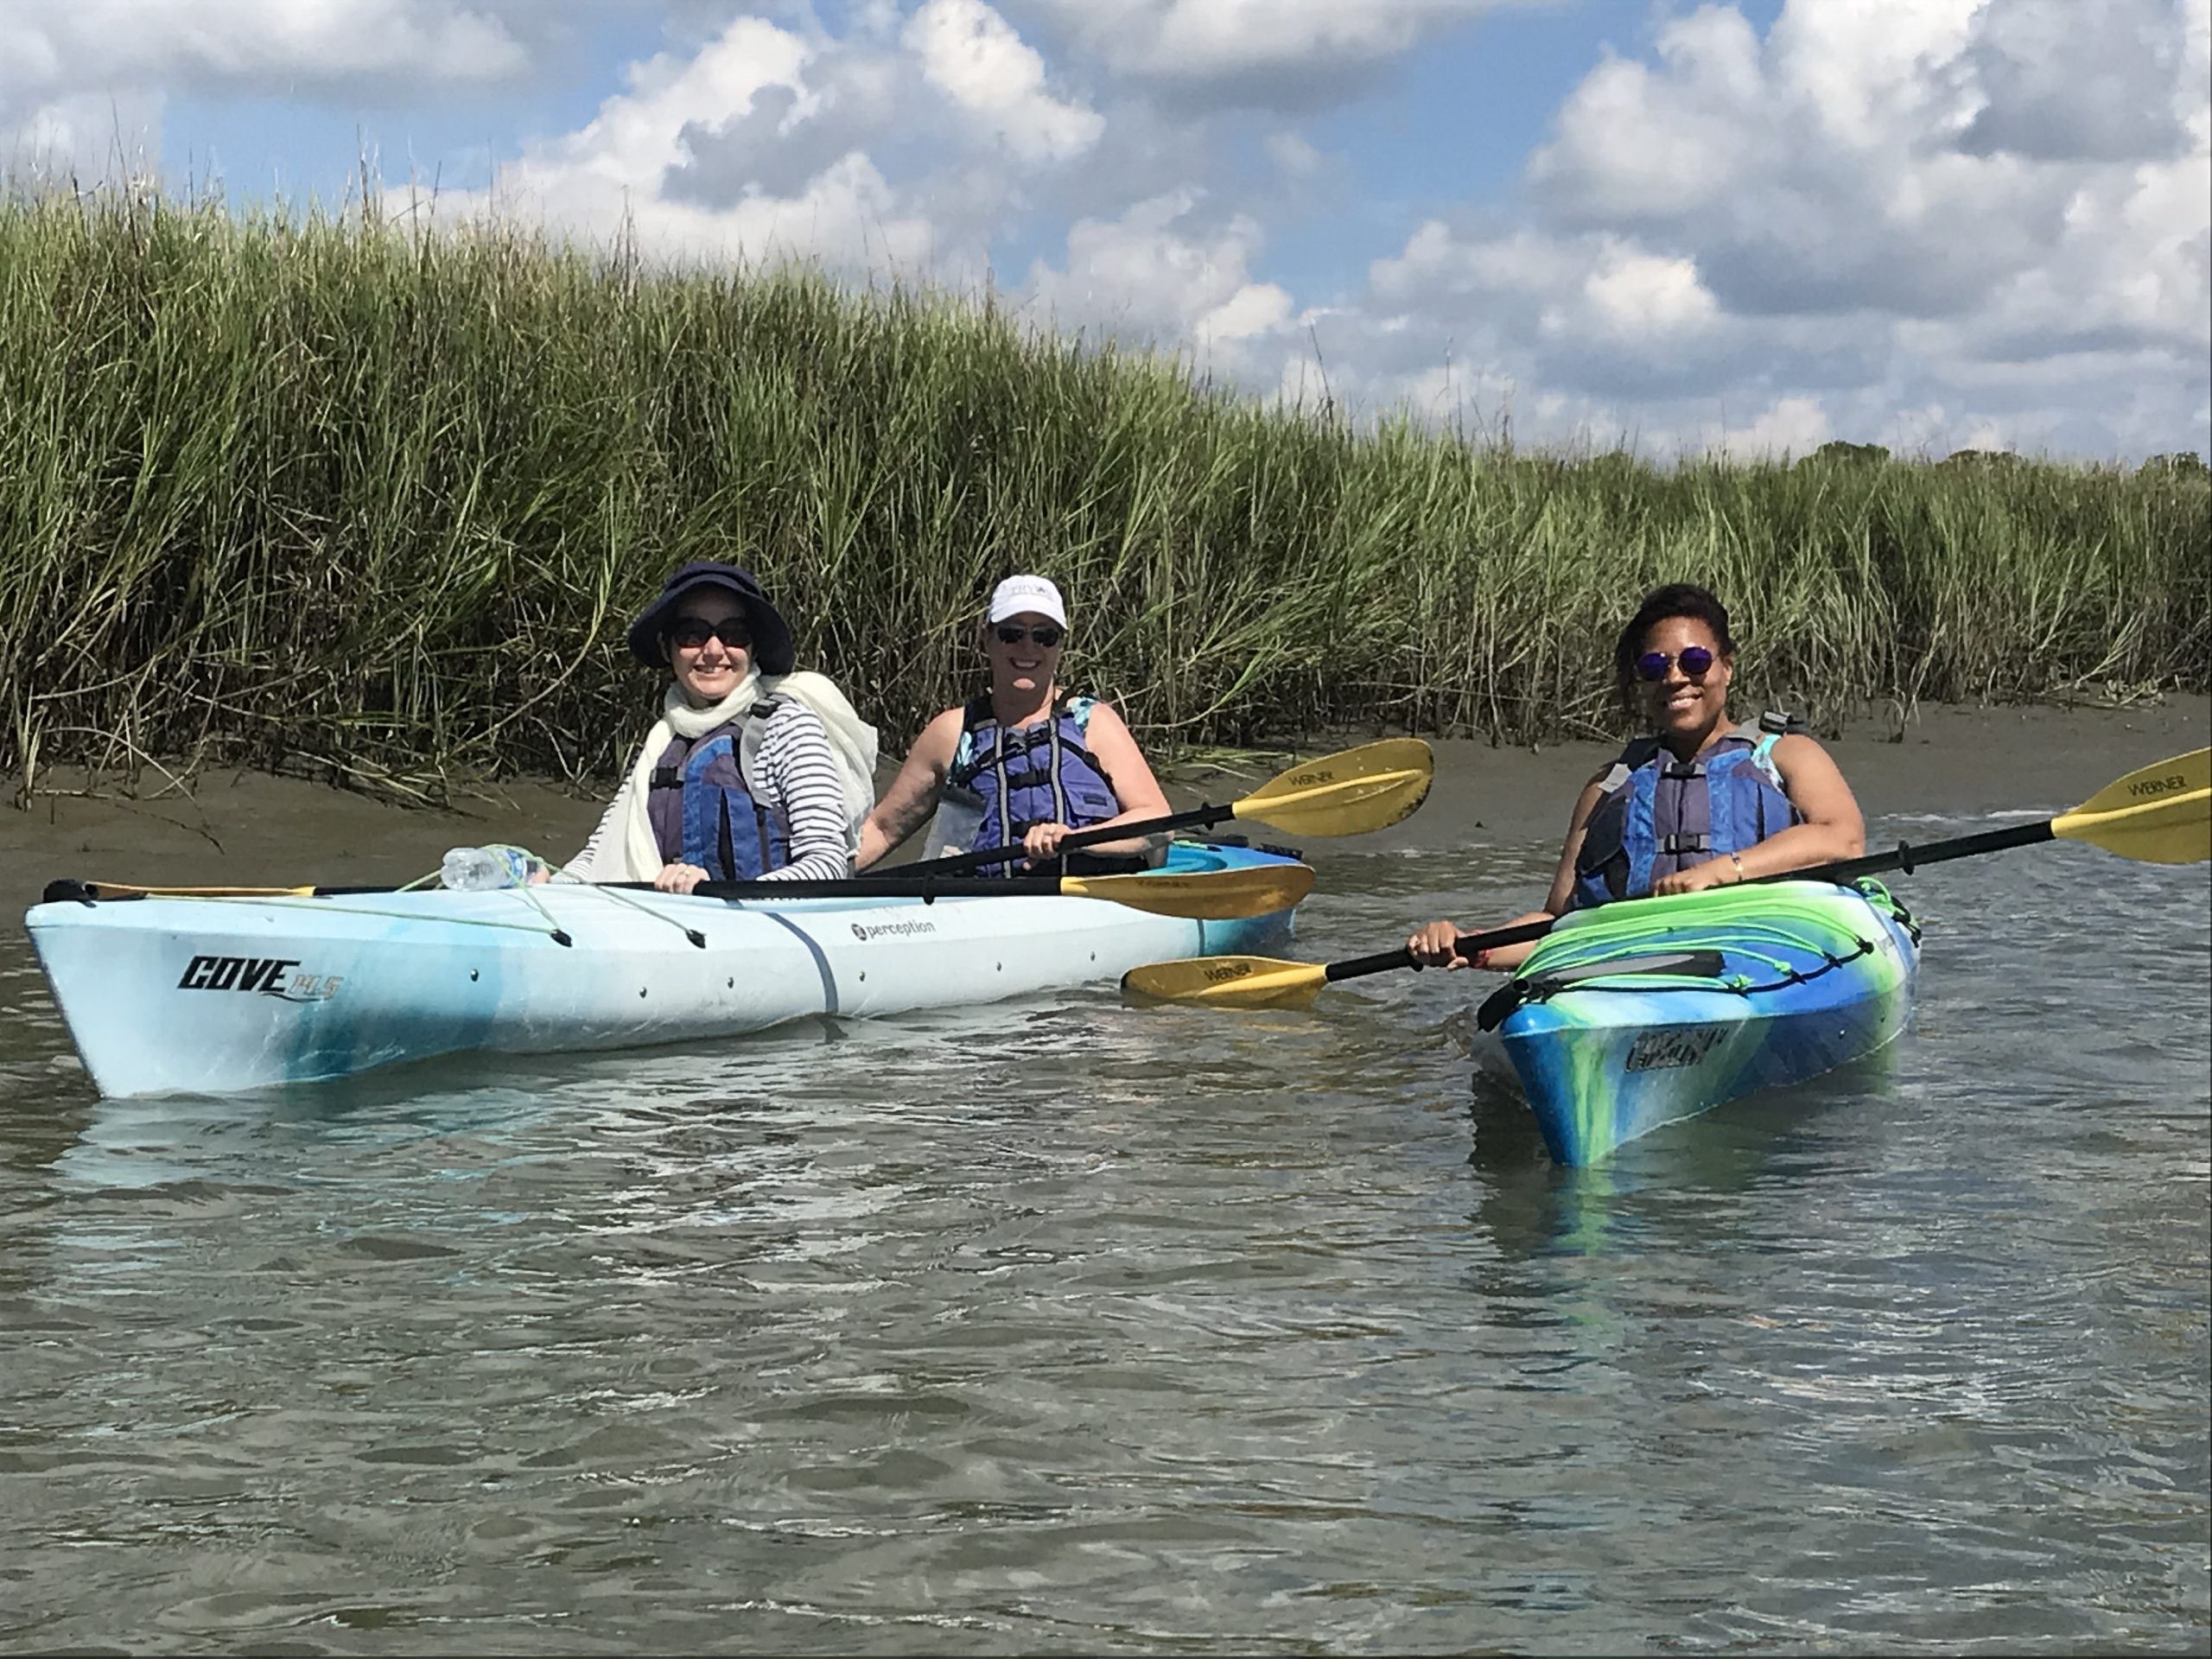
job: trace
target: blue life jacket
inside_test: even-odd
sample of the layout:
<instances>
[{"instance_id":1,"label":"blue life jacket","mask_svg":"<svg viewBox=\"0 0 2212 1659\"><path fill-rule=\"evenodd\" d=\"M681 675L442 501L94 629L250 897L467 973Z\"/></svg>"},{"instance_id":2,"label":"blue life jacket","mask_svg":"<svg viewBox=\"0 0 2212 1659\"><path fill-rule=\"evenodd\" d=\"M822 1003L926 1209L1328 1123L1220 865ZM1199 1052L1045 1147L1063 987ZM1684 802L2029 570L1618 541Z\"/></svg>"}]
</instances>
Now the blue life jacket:
<instances>
[{"instance_id":1,"label":"blue life jacket","mask_svg":"<svg viewBox=\"0 0 2212 1659\"><path fill-rule=\"evenodd\" d=\"M1122 810L1110 779L1086 747L1087 725L1096 699L1074 694L1065 698L1053 717L1007 733L999 726L987 694L964 706L962 734L945 780L948 790L971 790L982 806L971 851L1018 843L1029 829L1039 823L1061 823L1078 830L1116 817ZM994 867L994 872L1011 870L1011 865Z\"/></svg>"},{"instance_id":2,"label":"blue life jacket","mask_svg":"<svg viewBox=\"0 0 2212 1659\"><path fill-rule=\"evenodd\" d=\"M1798 724L1784 715L1770 713L1726 734L1688 762L1680 762L1652 736L1630 743L1605 781L1605 793L1586 822L1576 862L1573 907L1587 908L1620 899L1648 895L1657 879L1713 858L1741 852L1803 819L1787 798L1770 753L1776 742Z\"/></svg>"},{"instance_id":3,"label":"blue life jacket","mask_svg":"<svg viewBox=\"0 0 2212 1659\"><path fill-rule=\"evenodd\" d=\"M715 880L749 880L790 863L790 823L785 807L764 808L747 783L753 775L760 734L780 703L771 697L758 702L746 714L694 740L676 736L657 761L651 778L647 811L664 862L679 861L705 868Z\"/></svg>"}]
</instances>

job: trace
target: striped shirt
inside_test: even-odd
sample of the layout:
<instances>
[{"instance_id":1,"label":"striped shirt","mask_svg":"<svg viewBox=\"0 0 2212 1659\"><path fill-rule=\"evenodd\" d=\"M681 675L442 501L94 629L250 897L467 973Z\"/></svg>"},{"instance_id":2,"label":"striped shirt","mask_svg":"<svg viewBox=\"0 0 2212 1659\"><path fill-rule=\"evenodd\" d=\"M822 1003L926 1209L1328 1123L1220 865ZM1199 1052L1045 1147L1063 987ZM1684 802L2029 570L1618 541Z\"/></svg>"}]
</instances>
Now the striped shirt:
<instances>
[{"instance_id":1,"label":"striped shirt","mask_svg":"<svg viewBox=\"0 0 2212 1659\"><path fill-rule=\"evenodd\" d=\"M791 828L791 863L764 874L763 880L839 879L851 875L851 841L841 774L819 716L795 701L785 699L769 718L760 737L756 799L765 808L785 807ZM603 840L623 837L631 808L632 785L628 776L582 850L563 868L563 873L583 880Z\"/></svg>"}]
</instances>

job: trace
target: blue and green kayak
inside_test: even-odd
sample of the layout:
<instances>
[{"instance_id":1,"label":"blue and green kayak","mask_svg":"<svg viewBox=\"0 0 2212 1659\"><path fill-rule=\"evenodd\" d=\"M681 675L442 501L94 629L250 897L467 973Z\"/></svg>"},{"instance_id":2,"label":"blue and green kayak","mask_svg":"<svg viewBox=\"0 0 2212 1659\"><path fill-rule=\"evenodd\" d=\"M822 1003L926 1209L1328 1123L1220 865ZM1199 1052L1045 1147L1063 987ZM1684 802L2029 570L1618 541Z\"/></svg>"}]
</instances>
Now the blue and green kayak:
<instances>
[{"instance_id":1,"label":"blue and green kayak","mask_svg":"<svg viewBox=\"0 0 2212 1659\"><path fill-rule=\"evenodd\" d=\"M1553 1159L1567 1166L1595 1164L1627 1142L1754 1090L1799 1083L1888 1045L1910 1020L1920 929L1878 882L1865 879L1847 887L1812 881L1768 882L1611 905L1564 917L1479 1014L1484 1030L1494 1031L1520 1080Z\"/></svg>"}]
</instances>

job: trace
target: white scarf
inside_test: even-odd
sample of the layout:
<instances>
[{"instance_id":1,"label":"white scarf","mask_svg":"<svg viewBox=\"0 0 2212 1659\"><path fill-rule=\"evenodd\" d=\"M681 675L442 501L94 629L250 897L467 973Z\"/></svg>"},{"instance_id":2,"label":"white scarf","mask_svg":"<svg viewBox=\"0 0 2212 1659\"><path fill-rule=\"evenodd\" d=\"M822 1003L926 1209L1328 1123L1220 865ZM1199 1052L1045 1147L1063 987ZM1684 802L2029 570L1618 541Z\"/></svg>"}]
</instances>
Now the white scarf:
<instances>
[{"instance_id":1,"label":"white scarf","mask_svg":"<svg viewBox=\"0 0 2212 1659\"><path fill-rule=\"evenodd\" d=\"M720 702L702 709L691 704L678 686L670 684L664 696L662 715L644 742L624 786L628 795L620 850L624 870L620 874L606 871L607 849L601 849L590 879L596 880L652 880L665 863L650 817L651 775L674 738L696 739L737 718L764 697L786 697L815 713L826 728L843 786L849 850L858 846L859 830L874 804L874 779L878 748L877 728L861 721L841 690L826 676L806 671L765 679L751 669L743 681Z\"/></svg>"}]
</instances>

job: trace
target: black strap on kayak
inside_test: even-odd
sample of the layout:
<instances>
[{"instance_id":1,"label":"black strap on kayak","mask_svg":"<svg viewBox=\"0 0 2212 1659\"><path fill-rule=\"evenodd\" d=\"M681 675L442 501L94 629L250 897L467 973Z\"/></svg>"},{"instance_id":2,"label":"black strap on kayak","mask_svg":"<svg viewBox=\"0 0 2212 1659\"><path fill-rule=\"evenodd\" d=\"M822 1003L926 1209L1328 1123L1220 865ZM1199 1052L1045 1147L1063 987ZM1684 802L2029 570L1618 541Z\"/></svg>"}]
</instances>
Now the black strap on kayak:
<instances>
[{"instance_id":1,"label":"black strap on kayak","mask_svg":"<svg viewBox=\"0 0 2212 1659\"><path fill-rule=\"evenodd\" d=\"M1696 949L1600 960L1563 968L1530 979L1511 978L1478 1008L1477 1023L1483 1031L1491 1030L1523 1003L1543 1001L1560 991L1586 984L1588 988L1648 991L1664 989L1733 989L1719 981L1726 966L1725 956L1718 949ZM1702 986L1599 985L1588 982L1650 976L1691 977L1715 982Z\"/></svg>"},{"instance_id":2,"label":"black strap on kayak","mask_svg":"<svg viewBox=\"0 0 2212 1659\"><path fill-rule=\"evenodd\" d=\"M1823 965L1808 970L1799 969L1770 982L1728 988L1745 995L1778 990L1794 985L1807 983L1872 952L1876 947L1872 941L1862 938L1856 940L1856 949L1841 957L1824 951Z\"/></svg>"},{"instance_id":3,"label":"black strap on kayak","mask_svg":"<svg viewBox=\"0 0 2212 1659\"><path fill-rule=\"evenodd\" d=\"M1633 991L1646 995L1693 990L1722 992L1747 997L1809 982L1875 951L1874 941L1856 938L1854 950L1844 957L1824 951L1821 967L1797 970L1761 983L1722 982L1719 977L1726 961L1719 950L1700 950L1590 963L1529 980L1512 979L1487 998L1476 1012L1478 1028L1490 1032L1523 1003L1540 1002L1564 989L1579 988L1591 992ZM1712 981L1707 984L1617 984L1592 982L1638 975L1694 976ZM1672 966L1669 963L1697 963L1694 966Z\"/></svg>"}]
</instances>

